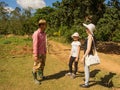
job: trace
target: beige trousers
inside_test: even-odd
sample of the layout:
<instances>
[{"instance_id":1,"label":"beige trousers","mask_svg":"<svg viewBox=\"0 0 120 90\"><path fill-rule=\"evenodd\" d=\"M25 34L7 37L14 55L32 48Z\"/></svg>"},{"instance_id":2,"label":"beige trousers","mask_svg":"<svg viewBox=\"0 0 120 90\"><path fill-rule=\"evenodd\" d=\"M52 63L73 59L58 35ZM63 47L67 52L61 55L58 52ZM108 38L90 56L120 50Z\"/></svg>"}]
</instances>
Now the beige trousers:
<instances>
[{"instance_id":1,"label":"beige trousers","mask_svg":"<svg viewBox=\"0 0 120 90\"><path fill-rule=\"evenodd\" d=\"M46 59L46 55L39 55L38 57L38 61L36 63L34 60L33 71L34 73L40 71L38 70L42 70L43 72L44 68Z\"/></svg>"}]
</instances>

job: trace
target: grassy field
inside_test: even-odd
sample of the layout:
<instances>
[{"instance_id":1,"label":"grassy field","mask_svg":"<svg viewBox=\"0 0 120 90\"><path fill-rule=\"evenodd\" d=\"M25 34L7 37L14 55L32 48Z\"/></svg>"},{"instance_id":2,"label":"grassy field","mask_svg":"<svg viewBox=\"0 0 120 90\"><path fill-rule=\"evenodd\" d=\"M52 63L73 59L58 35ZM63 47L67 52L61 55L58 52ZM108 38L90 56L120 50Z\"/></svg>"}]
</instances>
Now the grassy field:
<instances>
[{"instance_id":1,"label":"grassy field","mask_svg":"<svg viewBox=\"0 0 120 90\"><path fill-rule=\"evenodd\" d=\"M114 86L117 85L117 87L120 83L119 82L120 76L115 73L109 72L111 71L101 70L101 68L96 69L95 70L93 66L91 69L91 76L90 80L91 86L89 89L84 89L79 87L79 85L84 83L83 78L84 80L84 73L82 72L78 72L77 74L77 78L73 79L69 77L65 76L65 72L66 74L68 69L67 63L59 59L59 58L52 54L48 54L45 68L45 75L49 78L46 80L41 80L42 84L40 85L38 85L34 84L32 75L31 73L33 64L33 60L31 52L32 51L31 46L32 48L31 42L32 44L31 38L27 37L11 36L13 37L0 37L0 79L0 90L120 90L119 88L114 88ZM115 85L113 85L114 83ZM110 85L107 85L108 84Z\"/></svg>"}]
</instances>

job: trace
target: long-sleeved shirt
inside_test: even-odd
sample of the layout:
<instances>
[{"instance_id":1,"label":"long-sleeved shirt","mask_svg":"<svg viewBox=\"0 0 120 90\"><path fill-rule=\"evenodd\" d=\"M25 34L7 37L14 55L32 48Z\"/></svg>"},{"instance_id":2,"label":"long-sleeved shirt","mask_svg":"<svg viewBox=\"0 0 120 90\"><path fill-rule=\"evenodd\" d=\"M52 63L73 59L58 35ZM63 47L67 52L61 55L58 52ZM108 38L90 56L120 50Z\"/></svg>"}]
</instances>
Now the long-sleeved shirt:
<instances>
[{"instance_id":1,"label":"long-sleeved shirt","mask_svg":"<svg viewBox=\"0 0 120 90\"><path fill-rule=\"evenodd\" d=\"M33 55L36 56L40 55L41 54L46 54L46 33L41 31L39 28L37 31L35 31L32 37L33 41Z\"/></svg>"}]
</instances>

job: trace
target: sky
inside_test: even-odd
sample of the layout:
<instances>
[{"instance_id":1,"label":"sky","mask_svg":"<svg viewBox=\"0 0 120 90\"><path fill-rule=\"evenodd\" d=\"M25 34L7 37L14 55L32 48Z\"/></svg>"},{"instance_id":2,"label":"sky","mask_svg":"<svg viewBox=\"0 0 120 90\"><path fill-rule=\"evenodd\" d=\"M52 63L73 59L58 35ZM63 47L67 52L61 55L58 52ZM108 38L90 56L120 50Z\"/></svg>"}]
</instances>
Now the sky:
<instances>
[{"instance_id":1,"label":"sky","mask_svg":"<svg viewBox=\"0 0 120 90\"><path fill-rule=\"evenodd\" d=\"M8 5L7 9L8 8L11 10L15 9L15 7L18 7L26 9L29 7L31 7L35 9L41 8L47 6L52 6L52 2L53 3L57 1L61 2L63 0L0 0L0 2L3 1L8 4Z\"/></svg>"},{"instance_id":2,"label":"sky","mask_svg":"<svg viewBox=\"0 0 120 90\"><path fill-rule=\"evenodd\" d=\"M5 8L8 9L10 11L14 10L16 8L14 7L19 7L24 9L28 9L29 7L33 7L31 8L36 9L41 8L47 6L52 6L52 2L53 3L57 1L61 2L63 0L0 0L0 2L3 1L8 4L8 7ZM108 0L105 1L107 2Z\"/></svg>"}]
</instances>

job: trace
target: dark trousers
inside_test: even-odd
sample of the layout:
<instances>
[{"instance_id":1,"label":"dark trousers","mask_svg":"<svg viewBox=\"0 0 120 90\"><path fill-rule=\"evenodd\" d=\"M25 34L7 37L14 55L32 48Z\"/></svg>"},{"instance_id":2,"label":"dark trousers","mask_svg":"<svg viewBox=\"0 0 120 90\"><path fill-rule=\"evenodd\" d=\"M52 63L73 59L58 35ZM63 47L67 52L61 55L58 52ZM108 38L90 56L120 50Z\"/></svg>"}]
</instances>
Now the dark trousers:
<instances>
[{"instance_id":1,"label":"dark trousers","mask_svg":"<svg viewBox=\"0 0 120 90\"><path fill-rule=\"evenodd\" d=\"M73 72L75 75L78 69L78 62L75 61L76 57L72 57L71 55L69 63L69 72L72 73L72 66L74 62L74 72Z\"/></svg>"}]
</instances>

